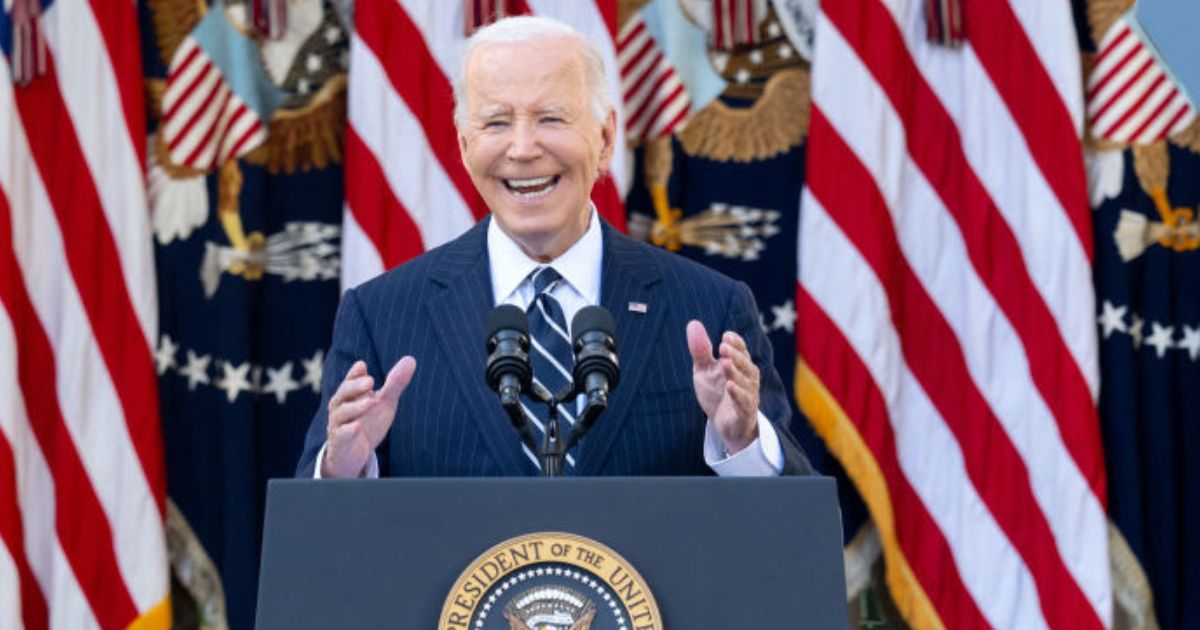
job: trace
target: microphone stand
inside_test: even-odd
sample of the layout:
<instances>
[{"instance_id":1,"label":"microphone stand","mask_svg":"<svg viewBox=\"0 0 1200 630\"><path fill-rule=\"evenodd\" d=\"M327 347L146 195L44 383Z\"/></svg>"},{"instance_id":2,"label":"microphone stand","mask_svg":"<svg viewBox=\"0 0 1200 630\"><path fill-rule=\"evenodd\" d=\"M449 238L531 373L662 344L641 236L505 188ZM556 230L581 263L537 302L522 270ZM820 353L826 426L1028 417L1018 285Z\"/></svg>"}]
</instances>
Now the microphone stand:
<instances>
[{"instance_id":1,"label":"microphone stand","mask_svg":"<svg viewBox=\"0 0 1200 630\"><path fill-rule=\"evenodd\" d=\"M529 392L531 396L548 406L548 421L540 444L524 414L519 397L502 397L502 405L512 424L517 430L521 440L537 457L544 477L561 477L565 456L584 436L599 416L607 407L607 397L602 394L590 395L584 410L564 440L558 409L559 405L573 398L578 391L571 383L554 395L539 383L534 382Z\"/></svg>"}]
</instances>

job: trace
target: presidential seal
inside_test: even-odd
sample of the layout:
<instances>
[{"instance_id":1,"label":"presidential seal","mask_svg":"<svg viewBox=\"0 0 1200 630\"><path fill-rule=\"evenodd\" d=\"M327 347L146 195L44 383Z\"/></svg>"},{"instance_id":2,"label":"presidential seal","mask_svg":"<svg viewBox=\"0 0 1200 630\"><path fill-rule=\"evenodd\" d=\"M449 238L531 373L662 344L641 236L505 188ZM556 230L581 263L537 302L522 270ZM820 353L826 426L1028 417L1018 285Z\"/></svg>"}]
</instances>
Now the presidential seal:
<instances>
[{"instance_id":1,"label":"presidential seal","mask_svg":"<svg viewBox=\"0 0 1200 630\"><path fill-rule=\"evenodd\" d=\"M584 537L565 533L545 532L525 535L504 541L479 556L459 577L443 606L438 627L445 630L661 630L663 626L654 597L642 578L624 558L604 545Z\"/></svg>"}]
</instances>

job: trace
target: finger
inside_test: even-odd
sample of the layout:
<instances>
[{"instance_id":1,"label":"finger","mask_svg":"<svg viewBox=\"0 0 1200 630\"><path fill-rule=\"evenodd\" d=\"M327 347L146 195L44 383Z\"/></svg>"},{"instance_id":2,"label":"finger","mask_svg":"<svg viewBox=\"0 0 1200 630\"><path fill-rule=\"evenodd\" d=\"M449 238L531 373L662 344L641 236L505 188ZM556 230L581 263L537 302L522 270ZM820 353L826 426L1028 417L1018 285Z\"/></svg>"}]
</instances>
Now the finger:
<instances>
[{"instance_id":1,"label":"finger","mask_svg":"<svg viewBox=\"0 0 1200 630\"><path fill-rule=\"evenodd\" d=\"M363 396L352 401L343 403L335 407L329 414L329 423L330 431L335 431L339 426L350 423L359 419L371 409L378 402L376 398L369 396Z\"/></svg>"},{"instance_id":2,"label":"finger","mask_svg":"<svg viewBox=\"0 0 1200 630\"><path fill-rule=\"evenodd\" d=\"M739 420L749 418L756 415L758 410L758 402L757 397L752 390L735 383L728 383L726 387L726 391L740 412L738 414Z\"/></svg>"},{"instance_id":3,"label":"finger","mask_svg":"<svg viewBox=\"0 0 1200 630\"><path fill-rule=\"evenodd\" d=\"M711 366L714 361L712 345L707 332L702 323L697 320L691 320L687 325L686 332L689 351L692 357L694 370L704 370Z\"/></svg>"},{"instance_id":4,"label":"finger","mask_svg":"<svg viewBox=\"0 0 1200 630\"><path fill-rule=\"evenodd\" d=\"M354 400L370 392L373 387L373 378L368 375L361 375L354 378L349 378L343 381L330 399L327 407L331 413L337 407L341 405Z\"/></svg>"},{"instance_id":5,"label":"finger","mask_svg":"<svg viewBox=\"0 0 1200 630\"><path fill-rule=\"evenodd\" d=\"M353 421L338 426L330 433L329 440L331 449L336 448L339 453L342 451L343 447L353 441L362 430L361 423Z\"/></svg>"},{"instance_id":6,"label":"finger","mask_svg":"<svg viewBox=\"0 0 1200 630\"><path fill-rule=\"evenodd\" d=\"M410 356L405 356L398 361L389 372L384 383L377 396L394 406L398 403L399 397L411 382L416 368L416 360Z\"/></svg>"},{"instance_id":7,"label":"finger","mask_svg":"<svg viewBox=\"0 0 1200 630\"><path fill-rule=\"evenodd\" d=\"M344 381L353 379L367 374L367 368L365 362L362 360L357 360L351 367L344 378Z\"/></svg>"},{"instance_id":8,"label":"finger","mask_svg":"<svg viewBox=\"0 0 1200 630\"><path fill-rule=\"evenodd\" d=\"M731 345L736 349L749 354L748 348L744 338L735 332L731 331L726 331L722 337L722 341Z\"/></svg>"},{"instance_id":9,"label":"finger","mask_svg":"<svg viewBox=\"0 0 1200 630\"><path fill-rule=\"evenodd\" d=\"M722 373L726 380L736 383L743 387L751 387L751 374L743 370L733 358L724 356L721 360Z\"/></svg>"},{"instance_id":10,"label":"finger","mask_svg":"<svg viewBox=\"0 0 1200 630\"><path fill-rule=\"evenodd\" d=\"M758 370L748 352L743 345L732 344L726 341L722 343L720 349L722 358L730 359L734 364L738 371L750 378L756 378Z\"/></svg>"}]
</instances>

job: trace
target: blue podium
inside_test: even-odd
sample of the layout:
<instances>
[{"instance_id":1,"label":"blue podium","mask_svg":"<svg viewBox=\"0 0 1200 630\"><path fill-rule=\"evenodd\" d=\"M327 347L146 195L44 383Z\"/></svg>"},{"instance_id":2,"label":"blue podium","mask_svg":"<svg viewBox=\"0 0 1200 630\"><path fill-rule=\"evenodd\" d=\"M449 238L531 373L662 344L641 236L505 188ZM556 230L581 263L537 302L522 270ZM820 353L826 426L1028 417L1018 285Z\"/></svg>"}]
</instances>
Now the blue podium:
<instances>
[{"instance_id":1,"label":"blue podium","mask_svg":"<svg viewBox=\"0 0 1200 630\"><path fill-rule=\"evenodd\" d=\"M322 480L274 480L269 484L257 613L257 628L531 629L653 629L848 628L840 521L834 480L820 477L752 479L642 478L557 478Z\"/></svg>"}]
</instances>

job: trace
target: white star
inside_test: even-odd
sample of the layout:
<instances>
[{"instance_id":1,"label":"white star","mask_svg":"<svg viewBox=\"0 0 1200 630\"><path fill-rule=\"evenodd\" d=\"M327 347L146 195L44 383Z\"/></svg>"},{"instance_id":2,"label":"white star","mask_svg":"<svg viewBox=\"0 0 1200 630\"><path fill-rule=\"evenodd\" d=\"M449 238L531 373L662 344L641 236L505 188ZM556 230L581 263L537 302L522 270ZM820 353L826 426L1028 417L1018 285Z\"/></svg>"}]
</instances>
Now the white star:
<instances>
[{"instance_id":1,"label":"white star","mask_svg":"<svg viewBox=\"0 0 1200 630\"><path fill-rule=\"evenodd\" d=\"M768 23L767 28L767 33L768 37L773 38L781 36L781 29L780 25L776 22L773 21Z\"/></svg>"},{"instance_id":2,"label":"white star","mask_svg":"<svg viewBox=\"0 0 1200 630\"><path fill-rule=\"evenodd\" d=\"M1162 326L1156 322L1152 322L1152 333L1146 340L1146 344L1155 348L1157 357L1161 359L1165 355L1166 351L1174 345L1172 338L1173 334L1173 326Z\"/></svg>"},{"instance_id":3,"label":"white star","mask_svg":"<svg viewBox=\"0 0 1200 630\"><path fill-rule=\"evenodd\" d=\"M750 62L757 65L763 63L763 55L761 50L755 49L749 54L749 58Z\"/></svg>"},{"instance_id":4,"label":"white star","mask_svg":"<svg viewBox=\"0 0 1200 630\"><path fill-rule=\"evenodd\" d=\"M790 59L793 53L792 49L789 44L784 43L779 46L778 53L779 58L785 60Z\"/></svg>"},{"instance_id":5,"label":"white star","mask_svg":"<svg viewBox=\"0 0 1200 630\"><path fill-rule=\"evenodd\" d=\"M324 31L324 38L329 45L335 44L341 36L341 31L336 25L331 25Z\"/></svg>"},{"instance_id":6,"label":"white star","mask_svg":"<svg viewBox=\"0 0 1200 630\"><path fill-rule=\"evenodd\" d=\"M1128 332L1131 338L1133 346L1135 350L1139 349L1142 343L1143 333L1143 326L1144 322L1142 318L1136 314L1131 314L1131 323L1129 327Z\"/></svg>"},{"instance_id":7,"label":"white star","mask_svg":"<svg viewBox=\"0 0 1200 630\"><path fill-rule=\"evenodd\" d=\"M737 71L735 75L735 79L738 83L743 84L749 83L750 77L750 73L746 68L742 68Z\"/></svg>"},{"instance_id":8,"label":"white star","mask_svg":"<svg viewBox=\"0 0 1200 630\"><path fill-rule=\"evenodd\" d=\"M322 376L322 370L324 358L322 350L317 349L311 359L302 359L303 367L305 371L305 375L301 381L301 385L309 385L314 393L319 393Z\"/></svg>"},{"instance_id":9,"label":"white star","mask_svg":"<svg viewBox=\"0 0 1200 630\"><path fill-rule=\"evenodd\" d=\"M313 54L309 54L306 59L305 62L306 69L310 72L316 72L322 67L322 61L319 55Z\"/></svg>"},{"instance_id":10,"label":"white star","mask_svg":"<svg viewBox=\"0 0 1200 630\"><path fill-rule=\"evenodd\" d=\"M168 335L164 333L161 338L159 347L155 352L154 356L158 375L162 375L169 369L177 367L176 358L175 356L179 348L171 339Z\"/></svg>"},{"instance_id":11,"label":"white star","mask_svg":"<svg viewBox=\"0 0 1200 630\"><path fill-rule=\"evenodd\" d=\"M1106 339L1110 337L1113 331L1127 332L1127 327L1124 321L1124 317L1128 309L1128 306L1115 307L1110 301L1105 300L1102 306L1102 314L1098 317L1098 321L1101 325L1103 338Z\"/></svg>"},{"instance_id":12,"label":"white star","mask_svg":"<svg viewBox=\"0 0 1200 630\"><path fill-rule=\"evenodd\" d=\"M251 391L252 387L248 379L251 363L244 362L236 367L230 362L226 361L221 363L223 370L223 376L214 383L215 386L225 391L229 402L233 403L241 391Z\"/></svg>"},{"instance_id":13,"label":"white star","mask_svg":"<svg viewBox=\"0 0 1200 630\"><path fill-rule=\"evenodd\" d=\"M181 375L187 377L189 391L194 391L198 383L208 385L210 381L207 371L211 359L211 355L205 355L197 357L193 351L189 349L187 352L187 365L179 370Z\"/></svg>"},{"instance_id":14,"label":"white star","mask_svg":"<svg viewBox=\"0 0 1200 630\"><path fill-rule=\"evenodd\" d=\"M276 398L278 404L283 405L289 393L300 388L300 385L292 378L293 362L289 361L276 370L269 367L267 369L267 374L268 382L262 389L263 394L273 394Z\"/></svg>"},{"instance_id":15,"label":"white star","mask_svg":"<svg viewBox=\"0 0 1200 630\"><path fill-rule=\"evenodd\" d=\"M307 79L300 79L297 83L297 90L299 94L303 95L307 95L311 90L311 85Z\"/></svg>"},{"instance_id":16,"label":"white star","mask_svg":"<svg viewBox=\"0 0 1200 630\"><path fill-rule=\"evenodd\" d=\"M1180 349L1187 350L1189 358L1195 362L1200 356L1200 325L1195 328L1185 325L1183 327L1183 338L1176 343L1176 347Z\"/></svg>"},{"instance_id":17,"label":"white star","mask_svg":"<svg viewBox=\"0 0 1200 630\"><path fill-rule=\"evenodd\" d=\"M772 329L784 329L789 333L793 333L797 316L794 306L793 301L789 300L784 304L780 306L771 306L774 318L772 325Z\"/></svg>"}]
</instances>

